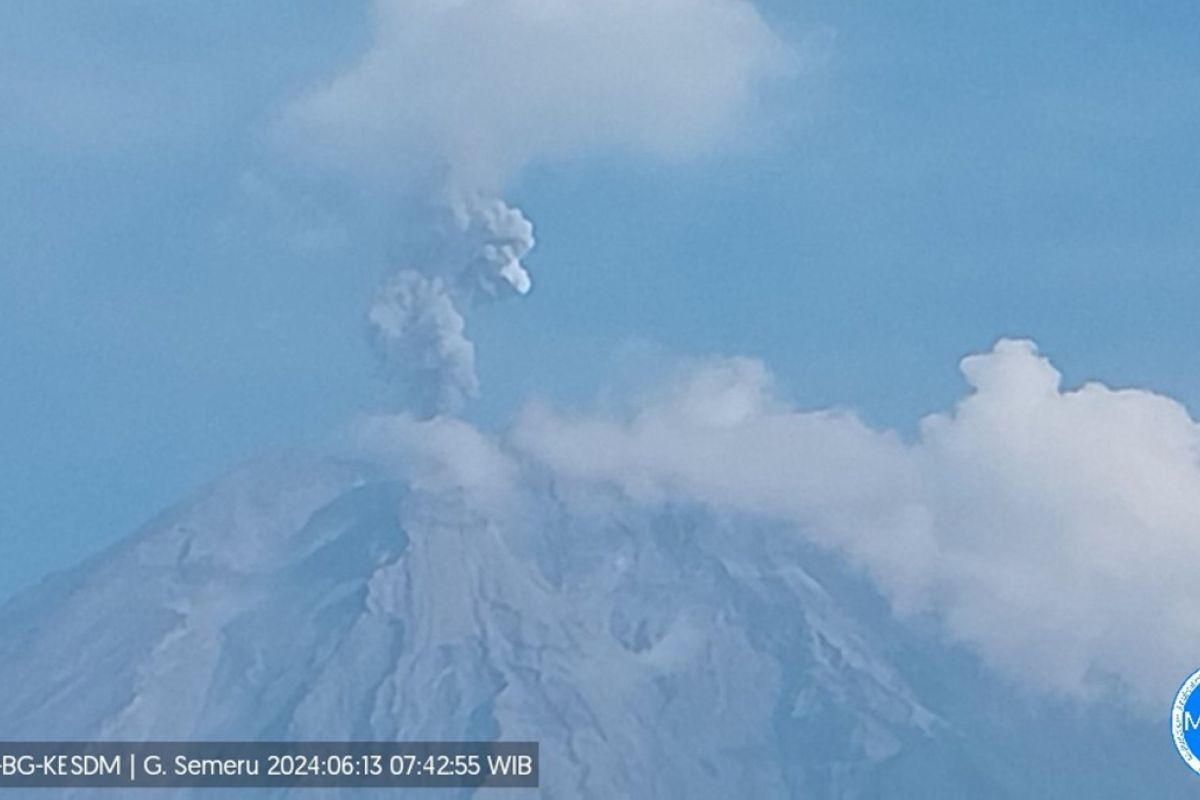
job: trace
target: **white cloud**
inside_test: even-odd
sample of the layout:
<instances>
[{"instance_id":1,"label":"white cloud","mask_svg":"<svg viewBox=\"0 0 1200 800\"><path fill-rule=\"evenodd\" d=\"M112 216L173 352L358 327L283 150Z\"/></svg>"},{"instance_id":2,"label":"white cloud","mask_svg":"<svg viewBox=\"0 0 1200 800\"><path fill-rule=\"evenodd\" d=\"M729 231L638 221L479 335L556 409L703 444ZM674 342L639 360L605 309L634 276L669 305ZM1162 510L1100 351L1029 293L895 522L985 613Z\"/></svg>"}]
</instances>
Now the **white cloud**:
<instances>
[{"instance_id":1,"label":"white cloud","mask_svg":"<svg viewBox=\"0 0 1200 800\"><path fill-rule=\"evenodd\" d=\"M703 152L737 129L753 103L758 80L785 67L790 54L747 0L381 0L377 2L374 46L348 71L299 99L285 111L281 134L313 158L375 178L432 166L449 171L450 187L467 192L498 190L503 180L531 160L615 147L670 157L684 157Z\"/></svg>"},{"instance_id":2,"label":"white cloud","mask_svg":"<svg viewBox=\"0 0 1200 800\"><path fill-rule=\"evenodd\" d=\"M495 442L468 423L453 417L438 417L421 421L404 413L361 417L349 430L348 446L355 456L364 456L394 472L418 490L461 491L485 508L507 508L514 502L519 470L516 464L504 454Z\"/></svg>"},{"instance_id":3,"label":"white cloud","mask_svg":"<svg viewBox=\"0 0 1200 800\"><path fill-rule=\"evenodd\" d=\"M1001 341L992 352L964 359L962 369L973 390L953 411L928 417L914 443L871 429L847 413L797 411L772 394L768 372L753 360L719 361L691 373L626 419L569 416L543 408L528 411L512 434L518 446L565 477L609 483L644 501L683 497L720 507L783 518L822 545L841 551L867 571L903 613L934 613L953 637L972 646L995 667L1045 690L1086 698L1118 684L1140 708L1159 710L1181 678L1197 666L1200 620L1194 611L1193 569L1200 561L1200 429L1178 402L1143 390L1114 390L1095 383L1064 392L1058 373L1030 342Z\"/></svg>"}]
</instances>

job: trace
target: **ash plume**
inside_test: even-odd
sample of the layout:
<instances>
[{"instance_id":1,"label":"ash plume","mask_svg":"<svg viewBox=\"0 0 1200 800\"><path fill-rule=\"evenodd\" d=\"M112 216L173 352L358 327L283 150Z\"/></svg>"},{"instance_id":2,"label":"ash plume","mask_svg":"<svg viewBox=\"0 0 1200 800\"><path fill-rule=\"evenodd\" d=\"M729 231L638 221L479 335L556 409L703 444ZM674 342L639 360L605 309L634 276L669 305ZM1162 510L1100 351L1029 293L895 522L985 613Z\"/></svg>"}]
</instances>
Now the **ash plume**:
<instances>
[{"instance_id":1,"label":"ash plume","mask_svg":"<svg viewBox=\"0 0 1200 800\"><path fill-rule=\"evenodd\" d=\"M466 335L467 317L475 306L529 293L533 282L522 261L534 245L533 226L520 210L496 199L461 202L452 210L454 223L440 254L421 264L400 269L379 289L367 314L369 340L385 376L396 390L402 408L422 418L458 412L465 402L478 394L474 344Z\"/></svg>"},{"instance_id":2,"label":"ash plume","mask_svg":"<svg viewBox=\"0 0 1200 800\"><path fill-rule=\"evenodd\" d=\"M532 226L521 211L497 199L510 180L529 164L624 152L676 161L712 152L754 119L761 83L791 73L795 55L748 0L495 0L481 4L439 0L373 0L372 43L353 63L289 101L273 128L273 140L311 169L344 177L366 194L383 197L432 187L436 197L467 198L449 205L452 221L438 256L404 264L380 289L368 314L369 339L403 409L427 417L453 413L478 392L474 348L467 334L471 310L479 305L529 293L532 281L522 262L533 245Z\"/></svg>"}]
</instances>

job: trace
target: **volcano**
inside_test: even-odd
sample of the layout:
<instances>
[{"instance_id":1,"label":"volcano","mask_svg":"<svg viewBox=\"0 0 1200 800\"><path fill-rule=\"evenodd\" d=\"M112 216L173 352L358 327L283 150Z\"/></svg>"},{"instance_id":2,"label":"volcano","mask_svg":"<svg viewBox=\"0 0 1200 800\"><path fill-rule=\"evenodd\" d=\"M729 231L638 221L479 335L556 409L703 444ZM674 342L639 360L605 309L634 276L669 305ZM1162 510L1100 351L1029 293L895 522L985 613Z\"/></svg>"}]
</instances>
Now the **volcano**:
<instances>
[{"instance_id":1,"label":"volcano","mask_svg":"<svg viewBox=\"0 0 1200 800\"><path fill-rule=\"evenodd\" d=\"M1183 796L1191 778L1173 759L1166 733L1126 718L1030 703L918 623L897 621L866 583L829 555L807 548L764 523L679 504L647 508L606 496L600 503L531 470L520 503L491 504L457 487L420 485L370 461L287 454L248 463L162 514L130 538L7 602L0 611L0 737L12 740L534 740L541 744L541 789L504 791L507 795L570 798L762 798ZM213 796L212 791L178 790L161 796ZM345 790L321 796L364 797L369 792Z\"/></svg>"}]
</instances>

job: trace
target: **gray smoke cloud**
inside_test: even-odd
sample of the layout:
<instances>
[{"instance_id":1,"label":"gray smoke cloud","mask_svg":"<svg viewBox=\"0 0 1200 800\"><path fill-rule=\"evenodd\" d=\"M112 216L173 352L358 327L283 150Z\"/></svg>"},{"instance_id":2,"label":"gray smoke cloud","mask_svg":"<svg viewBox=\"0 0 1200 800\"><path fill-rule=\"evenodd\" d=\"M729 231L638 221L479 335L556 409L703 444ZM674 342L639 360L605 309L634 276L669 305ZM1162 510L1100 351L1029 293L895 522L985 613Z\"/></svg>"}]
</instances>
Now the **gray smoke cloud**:
<instances>
[{"instance_id":1,"label":"gray smoke cloud","mask_svg":"<svg viewBox=\"0 0 1200 800\"><path fill-rule=\"evenodd\" d=\"M371 45L343 70L298 96L282 109L274 132L275 140L313 166L349 176L359 188L386 196L432 185L437 196L467 199L448 204L453 222L436 257L404 265L379 291L367 316L372 346L406 410L427 417L455 412L478 391L474 348L466 333L473 307L529 293L532 283L522 261L533 245L533 227L521 211L497 199L510 178L531 163L615 151L642 153L670 160L701 155L728 140L751 120L761 80L790 73L794 55L749 0L492 0L484 4L450 0L374 0Z\"/></svg>"},{"instance_id":2,"label":"gray smoke cloud","mask_svg":"<svg viewBox=\"0 0 1200 800\"><path fill-rule=\"evenodd\" d=\"M458 203L453 210L453 229L441 254L416 267L407 267L394 274L377 293L367 315L369 339L386 377L392 382L405 409L425 418L458 411L480 389L475 367L475 347L466 334L468 314L480 304L528 294L533 282L522 261L534 246L533 226L521 211L495 199Z\"/></svg>"}]
</instances>

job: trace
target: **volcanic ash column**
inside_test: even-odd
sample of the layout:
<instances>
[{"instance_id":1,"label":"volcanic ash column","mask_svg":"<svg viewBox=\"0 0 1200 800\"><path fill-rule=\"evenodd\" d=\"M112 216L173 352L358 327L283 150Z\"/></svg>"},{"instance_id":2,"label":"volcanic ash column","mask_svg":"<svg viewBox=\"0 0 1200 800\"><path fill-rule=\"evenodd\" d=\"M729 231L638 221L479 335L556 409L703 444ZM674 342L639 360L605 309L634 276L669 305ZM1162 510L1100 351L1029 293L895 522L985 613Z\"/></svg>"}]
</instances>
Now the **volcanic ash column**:
<instances>
[{"instance_id":1,"label":"volcanic ash column","mask_svg":"<svg viewBox=\"0 0 1200 800\"><path fill-rule=\"evenodd\" d=\"M402 408L424 418L459 412L466 401L478 394L474 344L466 335L466 319L474 306L528 293L533 283L522 261L534 245L533 226L520 210L496 199L459 203L453 210L454 226L441 255L419 268L404 268L392 276L377 293L367 316L369 339L387 380L396 388Z\"/></svg>"}]
</instances>

